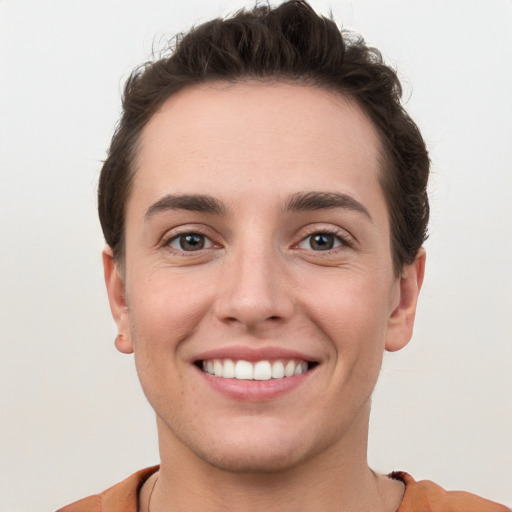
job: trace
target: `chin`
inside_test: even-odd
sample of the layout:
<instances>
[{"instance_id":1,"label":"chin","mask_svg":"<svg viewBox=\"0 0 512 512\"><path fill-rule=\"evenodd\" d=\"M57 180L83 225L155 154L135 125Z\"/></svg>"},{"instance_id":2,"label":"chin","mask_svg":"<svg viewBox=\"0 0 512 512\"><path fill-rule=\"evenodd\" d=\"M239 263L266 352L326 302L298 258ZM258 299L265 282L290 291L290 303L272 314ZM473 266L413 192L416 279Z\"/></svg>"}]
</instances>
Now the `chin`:
<instances>
[{"instance_id":1,"label":"chin","mask_svg":"<svg viewBox=\"0 0 512 512\"><path fill-rule=\"evenodd\" d=\"M258 446L250 447L244 446L243 448L231 445L227 447L219 446L216 450L212 450L195 453L202 459L213 467L222 471L239 474L251 474L255 475L262 474L282 473L292 469L308 458L302 451L295 448L289 448L282 446Z\"/></svg>"},{"instance_id":2,"label":"chin","mask_svg":"<svg viewBox=\"0 0 512 512\"><path fill-rule=\"evenodd\" d=\"M188 415L185 422L180 420L171 414L158 415L158 428L161 447L165 447L163 452L169 454L171 460L188 460L193 464L206 465L215 469L236 474L273 474L291 471L327 452L333 451L352 423L346 420L331 421L331 416L320 421L314 414L297 414L296 408L288 415L283 414L283 410L269 414L255 414L252 406L249 413L233 415L220 414L215 417L208 415Z\"/></svg>"},{"instance_id":3,"label":"chin","mask_svg":"<svg viewBox=\"0 0 512 512\"><path fill-rule=\"evenodd\" d=\"M298 429L294 431L280 422L277 429L275 423L262 421L250 428L245 424L243 428L210 430L207 436L196 438L192 436L180 437L181 444L186 446L198 458L212 467L222 471L238 474L264 474L283 473L294 469L324 451L329 445L328 437L324 435L318 438L313 434L308 435L307 429Z\"/></svg>"}]
</instances>

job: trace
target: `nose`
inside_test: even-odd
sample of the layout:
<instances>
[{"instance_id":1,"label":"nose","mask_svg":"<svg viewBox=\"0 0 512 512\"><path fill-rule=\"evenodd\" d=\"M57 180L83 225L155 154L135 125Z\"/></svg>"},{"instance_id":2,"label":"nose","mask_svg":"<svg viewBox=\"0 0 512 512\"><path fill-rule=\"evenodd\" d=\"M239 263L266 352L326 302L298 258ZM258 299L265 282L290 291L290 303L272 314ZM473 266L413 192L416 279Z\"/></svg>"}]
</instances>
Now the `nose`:
<instances>
[{"instance_id":1,"label":"nose","mask_svg":"<svg viewBox=\"0 0 512 512\"><path fill-rule=\"evenodd\" d=\"M254 245L234 252L226 259L222 282L219 286L215 308L215 314L221 322L240 326L249 331L264 330L267 326L280 324L290 319L294 310L294 304L291 291L292 287L289 281L285 267L286 263L269 243L269 247L254 249Z\"/></svg>"}]
</instances>

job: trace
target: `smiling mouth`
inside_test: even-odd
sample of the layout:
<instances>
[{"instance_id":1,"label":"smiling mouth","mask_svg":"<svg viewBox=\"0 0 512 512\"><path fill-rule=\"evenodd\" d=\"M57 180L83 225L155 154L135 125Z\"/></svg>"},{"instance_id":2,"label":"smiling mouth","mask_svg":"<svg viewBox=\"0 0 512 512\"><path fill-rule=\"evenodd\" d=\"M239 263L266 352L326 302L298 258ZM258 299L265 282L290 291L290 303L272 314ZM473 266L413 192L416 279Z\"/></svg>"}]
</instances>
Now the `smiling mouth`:
<instances>
[{"instance_id":1,"label":"smiling mouth","mask_svg":"<svg viewBox=\"0 0 512 512\"><path fill-rule=\"evenodd\" d=\"M227 379L264 381L274 379L283 379L303 374L317 366L317 363L294 359L286 360L263 360L252 362L244 360L235 360L228 358L224 359L212 359L197 361L196 366L204 372L216 377L221 377Z\"/></svg>"}]
</instances>

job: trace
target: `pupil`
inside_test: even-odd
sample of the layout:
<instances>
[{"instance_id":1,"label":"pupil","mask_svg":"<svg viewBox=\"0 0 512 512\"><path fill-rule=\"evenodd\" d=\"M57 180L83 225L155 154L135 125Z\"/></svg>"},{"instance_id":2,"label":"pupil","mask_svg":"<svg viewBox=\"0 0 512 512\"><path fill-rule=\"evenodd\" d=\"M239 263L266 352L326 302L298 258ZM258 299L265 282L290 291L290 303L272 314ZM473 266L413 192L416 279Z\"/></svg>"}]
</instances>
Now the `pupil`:
<instances>
[{"instance_id":1,"label":"pupil","mask_svg":"<svg viewBox=\"0 0 512 512\"><path fill-rule=\"evenodd\" d=\"M334 240L333 235L325 234L317 234L312 237L311 243L311 247L316 250L328 250L332 248L334 244Z\"/></svg>"},{"instance_id":2,"label":"pupil","mask_svg":"<svg viewBox=\"0 0 512 512\"><path fill-rule=\"evenodd\" d=\"M180 237L180 244L184 250L201 250L204 246L204 239L202 235L194 234L188 234Z\"/></svg>"}]
</instances>

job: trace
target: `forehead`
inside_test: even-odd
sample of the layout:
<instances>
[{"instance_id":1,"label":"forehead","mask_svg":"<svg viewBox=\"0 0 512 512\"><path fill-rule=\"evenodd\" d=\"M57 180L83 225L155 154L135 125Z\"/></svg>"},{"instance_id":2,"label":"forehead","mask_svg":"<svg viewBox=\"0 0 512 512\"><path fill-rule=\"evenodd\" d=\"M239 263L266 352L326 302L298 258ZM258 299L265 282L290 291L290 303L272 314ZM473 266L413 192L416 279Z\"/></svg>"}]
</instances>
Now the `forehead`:
<instances>
[{"instance_id":1,"label":"forehead","mask_svg":"<svg viewBox=\"0 0 512 512\"><path fill-rule=\"evenodd\" d=\"M344 181L345 192L358 196L357 188L364 188L370 183L377 186L381 165L379 138L373 124L355 102L349 98L317 87L277 82L255 82L228 83L220 82L187 88L169 98L153 116L143 130L140 141L135 178L132 193L154 197L171 192L193 193L192 187L201 187L203 182L214 188L222 195L224 185L229 181L230 187L227 193L275 189L284 194L294 192L302 188L311 189L313 179L317 190L326 190ZM175 190L160 190L168 185Z\"/></svg>"}]
</instances>

